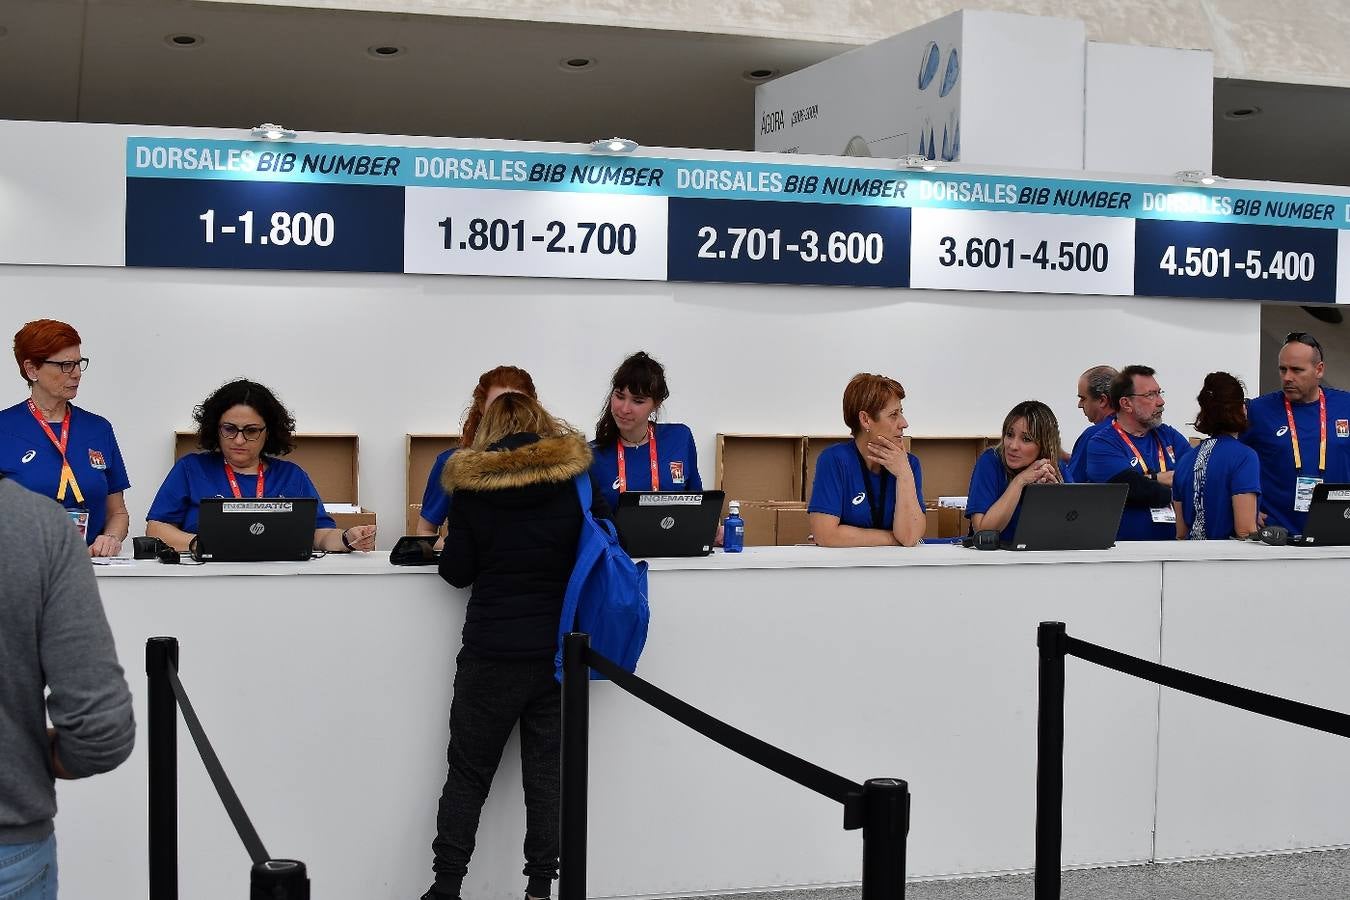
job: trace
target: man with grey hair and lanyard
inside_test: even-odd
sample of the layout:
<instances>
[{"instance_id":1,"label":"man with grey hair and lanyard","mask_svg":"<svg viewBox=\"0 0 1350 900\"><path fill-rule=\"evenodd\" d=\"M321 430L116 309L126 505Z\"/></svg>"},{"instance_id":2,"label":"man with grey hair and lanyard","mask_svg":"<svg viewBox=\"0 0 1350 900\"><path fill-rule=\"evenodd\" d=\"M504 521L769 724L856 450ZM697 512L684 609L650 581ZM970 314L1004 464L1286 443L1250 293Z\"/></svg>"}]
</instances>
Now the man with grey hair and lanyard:
<instances>
[{"instance_id":1,"label":"man with grey hair and lanyard","mask_svg":"<svg viewBox=\"0 0 1350 900\"><path fill-rule=\"evenodd\" d=\"M1072 482L1082 483L1087 481L1086 462L1086 449L1092 436L1111 416L1114 411L1110 398L1110 386L1118 373L1116 369L1107 365L1097 365L1086 370L1080 375L1077 385L1078 406L1090 423L1089 427L1083 431L1075 442L1067 466Z\"/></svg>"},{"instance_id":2,"label":"man with grey hair and lanyard","mask_svg":"<svg viewBox=\"0 0 1350 900\"><path fill-rule=\"evenodd\" d=\"M1350 483L1350 393L1322 386L1325 369L1322 347L1314 336L1305 332L1289 332L1278 356L1281 389L1247 401L1249 428L1239 439L1257 452L1261 470L1260 512L1266 517L1263 524L1283 526L1292 534L1302 534L1315 485L1323 482Z\"/></svg>"}]
</instances>

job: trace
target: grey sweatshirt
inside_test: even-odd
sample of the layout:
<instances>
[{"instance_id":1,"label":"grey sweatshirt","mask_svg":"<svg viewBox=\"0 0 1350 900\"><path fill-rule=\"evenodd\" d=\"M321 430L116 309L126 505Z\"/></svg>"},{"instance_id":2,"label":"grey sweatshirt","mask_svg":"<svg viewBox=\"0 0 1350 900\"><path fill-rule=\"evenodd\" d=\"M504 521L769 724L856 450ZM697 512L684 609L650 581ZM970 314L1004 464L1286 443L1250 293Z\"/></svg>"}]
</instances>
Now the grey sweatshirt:
<instances>
[{"instance_id":1,"label":"grey sweatshirt","mask_svg":"<svg viewBox=\"0 0 1350 900\"><path fill-rule=\"evenodd\" d=\"M130 692L119 664L86 546L64 510L56 503L0 477L0 845L39 841L52 832L56 803L46 726L48 715L58 734L58 758L71 776L84 777L113 769L131 754L135 730Z\"/></svg>"}]
</instances>

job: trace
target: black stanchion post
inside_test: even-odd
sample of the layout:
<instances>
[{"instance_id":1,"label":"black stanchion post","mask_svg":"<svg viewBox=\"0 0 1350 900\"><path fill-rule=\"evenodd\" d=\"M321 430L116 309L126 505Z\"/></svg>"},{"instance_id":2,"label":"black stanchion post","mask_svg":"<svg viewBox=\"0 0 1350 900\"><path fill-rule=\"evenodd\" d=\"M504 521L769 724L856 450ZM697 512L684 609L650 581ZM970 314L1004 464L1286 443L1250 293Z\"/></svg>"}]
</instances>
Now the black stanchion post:
<instances>
[{"instance_id":1,"label":"black stanchion post","mask_svg":"<svg viewBox=\"0 0 1350 900\"><path fill-rule=\"evenodd\" d=\"M1062 622L1043 622L1038 626L1039 674L1036 804L1034 900L1059 900L1061 888L1061 865L1063 814L1063 766L1066 627Z\"/></svg>"},{"instance_id":2,"label":"black stanchion post","mask_svg":"<svg viewBox=\"0 0 1350 900\"><path fill-rule=\"evenodd\" d=\"M149 843L149 900L178 900L177 801L177 704L167 673L168 666L178 667L179 643L174 637L152 637L146 643L146 672L148 681L147 728L149 780L148 799Z\"/></svg>"},{"instance_id":3,"label":"black stanchion post","mask_svg":"<svg viewBox=\"0 0 1350 900\"><path fill-rule=\"evenodd\" d=\"M559 900L585 900L586 890L589 698L590 671L586 659L590 639L587 634L571 633L564 638L563 662L560 824L560 876L558 892Z\"/></svg>"},{"instance_id":4,"label":"black stanchion post","mask_svg":"<svg viewBox=\"0 0 1350 900\"><path fill-rule=\"evenodd\" d=\"M258 863L251 868L249 900L310 900L310 885L305 864L297 860L281 859L271 859Z\"/></svg>"},{"instance_id":5,"label":"black stanchion post","mask_svg":"<svg viewBox=\"0 0 1350 900\"><path fill-rule=\"evenodd\" d=\"M902 900L905 886L906 842L909 825L910 800L907 782L898 779L876 778L863 783L863 865L861 900Z\"/></svg>"}]
</instances>

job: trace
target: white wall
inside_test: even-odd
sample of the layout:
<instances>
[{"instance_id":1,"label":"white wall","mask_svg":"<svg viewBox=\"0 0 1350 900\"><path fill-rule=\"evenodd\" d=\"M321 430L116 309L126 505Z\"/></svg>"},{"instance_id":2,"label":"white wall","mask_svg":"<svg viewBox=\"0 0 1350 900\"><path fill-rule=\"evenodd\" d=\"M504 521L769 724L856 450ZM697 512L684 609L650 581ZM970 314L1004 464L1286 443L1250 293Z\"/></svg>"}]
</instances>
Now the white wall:
<instances>
[{"instance_id":1,"label":"white wall","mask_svg":"<svg viewBox=\"0 0 1350 900\"><path fill-rule=\"evenodd\" d=\"M738 286L494 278L122 269L124 141L128 135L239 137L239 131L0 122L0 264L1 335L10 336L26 321L45 316L68 320L80 330L91 363L78 402L112 420L130 468L128 504L137 527L172 459L172 431L189 426L192 406L223 381L243 374L276 388L304 431L357 432L361 440L360 502L380 515L384 548L403 530L405 432L454 432L479 372L505 362L530 369L548 406L590 432L606 396L609 374L627 352L643 347L665 363L673 391L665 417L690 424L698 438L702 474L711 481L716 432L841 432L840 395L849 376L863 370L891 374L906 384L912 434L993 434L1009 406L1025 398L1040 398L1056 409L1067 443L1085 423L1074 407L1076 376L1093 363L1153 364L1172 400L1167 420L1179 427L1194 414L1193 398L1206 372L1225 368L1253 385L1257 382L1259 304L1233 302L834 288ZM318 135L315 140L467 146L446 140ZM26 396L16 371L3 403Z\"/></svg>"}]
</instances>

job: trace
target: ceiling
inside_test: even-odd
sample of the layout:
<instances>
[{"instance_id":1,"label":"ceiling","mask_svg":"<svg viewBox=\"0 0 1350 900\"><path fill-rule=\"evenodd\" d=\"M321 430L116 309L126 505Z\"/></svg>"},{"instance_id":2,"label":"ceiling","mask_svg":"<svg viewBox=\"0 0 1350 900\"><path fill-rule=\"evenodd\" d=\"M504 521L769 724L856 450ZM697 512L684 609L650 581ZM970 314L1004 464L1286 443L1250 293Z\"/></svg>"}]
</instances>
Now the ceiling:
<instances>
[{"instance_id":1,"label":"ceiling","mask_svg":"<svg viewBox=\"0 0 1350 900\"><path fill-rule=\"evenodd\" d=\"M0 0L0 118L250 128L266 119L299 130L580 142L618 134L645 145L747 150L753 147L754 70L785 74L850 49L846 45L752 37L557 24L160 0ZM1350 185L1350 89L1221 79L1215 82L1214 171L1236 178ZM172 34L199 38L193 46L175 45ZM1260 111L1243 119L1226 115L1243 107ZM594 60L577 70L565 60ZM375 47L396 48L397 53L381 57Z\"/></svg>"}]
</instances>

